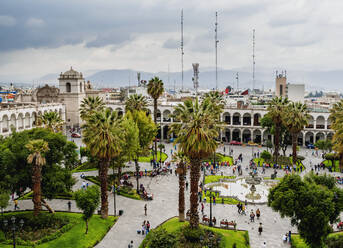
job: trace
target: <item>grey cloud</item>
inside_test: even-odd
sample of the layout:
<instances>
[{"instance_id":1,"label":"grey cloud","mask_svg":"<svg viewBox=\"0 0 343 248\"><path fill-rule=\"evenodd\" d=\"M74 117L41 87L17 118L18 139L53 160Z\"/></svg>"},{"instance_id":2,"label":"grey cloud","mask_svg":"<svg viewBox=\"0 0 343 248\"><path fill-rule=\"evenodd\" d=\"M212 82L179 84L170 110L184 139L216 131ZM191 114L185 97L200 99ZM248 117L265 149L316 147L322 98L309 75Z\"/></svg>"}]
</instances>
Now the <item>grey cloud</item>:
<instances>
[{"instance_id":1,"label":"grey cloud","mask_svg":"<svg viewBox=\"0 0 343 248\"><path fill-rule=\"evenodd\" d=\"M163 48L174 49L179 48L180 46L180 40L177 40L173 38L171 38L167 40L163 43Z\"/></svg>"},{"instance_id":2,"label":"grey cloud","mask_svg":"<svg viewBox=\"0 0 343 248\"><path fill-rule=\"evenodd\" d=\"M12 16L0 15L0 26L6 27L10 27L15 25L16 23L15 17L14 19Z\"/></svg>"}]
</instances>

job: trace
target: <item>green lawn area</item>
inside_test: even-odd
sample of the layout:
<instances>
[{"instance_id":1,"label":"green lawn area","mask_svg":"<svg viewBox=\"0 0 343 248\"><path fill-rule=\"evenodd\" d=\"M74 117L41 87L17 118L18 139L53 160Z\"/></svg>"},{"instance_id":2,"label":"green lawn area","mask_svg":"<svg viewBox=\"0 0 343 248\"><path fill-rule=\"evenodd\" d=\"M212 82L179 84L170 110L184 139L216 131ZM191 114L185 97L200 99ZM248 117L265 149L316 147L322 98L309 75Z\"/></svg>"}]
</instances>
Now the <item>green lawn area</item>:
<instances>
[{"instance_id":1,"label":"green lawn area","mask_svg":"<svg viewBox=\"0 0 343 248\"><path fill-rule=\"evenodd\" d=\"M96 165L92 164L87 161L88 162L85 162L74 169L72 171L73 173L78 172L84 172L97 170ZM139 162L146 162L150 163L150 162L152 159L153 158L152 155L148 156L145 156L139 157ZM164 162L168 157L169 156L165 153L162 153L162 162ZM158 150L157 155L157 162L161 161L160 160L160 153ZM151 154L151 152L149 153Z\"/></svg>"},{"instance_id":2,"label":"green lawn area","mask_svg":"<svg viewBox=\"0 0 343 248\"><path fill-rule=\"evenodd\" d=\"M225 178L226 179L234 179L237 177L235 176L227 176L213 175L209 175L211 176L206 176L205 179L205 185L209 183L219 182L220 180Z\"/></svg>"},{"instance_id":3,"label":"green lawn area","mask_svg":"<svg viewBox=\"0 0 343 248\"><path fill-rule=\"evenodd\" d=\"M294 234L294 236L292 233L292 246L290 247L295 248L310 248L298 234ZM328 238L332 237L339 236L343 235L343 232L335 232L337 233L333 233L329 234Z\"/></svg>"},{"instance_id":4,"label":"green lawn area","mask_svg":"<svg viewBox=\"0 0 343 248\"><path fill-rule=\"evenodd\" d=\"M55 212L56 215L66 216L76 222L72 228L55 239L35 246L35 247L40 248L85 248L92 247L96 244L102 240L105 235L114 224L118 217L109 216L106 220L102 219L99 215L94 215L91 219L89 223L89 230L87 236L85 233L85 223L82 218L82 214L73 213ZM10 248L14 246L10 245L0 244L0 246L6 248ZM18 248L27 248L32 246L17 245Z\"/></svg>"},{"instance_id":5,"label":"green lawn area","mask_svg":"<svg viewBox=\"0 0 343 248\"><path fill-rule=\"evenodd\" d=\"M221 247L230 248L232 247L234 243L236 243L236 247L239 248L248 248L250 247L249 243L249 239L248 232L244 231L226 230L218 228L212 228L207 226L201 225L200 224L201 228L209 229L214 232L222 234L222 236ZM162 224L162 227L166 229L167 231L171 233L175 233L179 231L182 226L187 225L188 225L188 222L179 222L177 217L175 217ZM140 247L141 248L142 248L144 243L142 243Z\"/></svg>"},{"instance_id":6,"label":"green lawn area","mask_svg":"<svg viewBox=\"0 0 343 248\"><path fill-rule=\"evenodd\" d=\"M229 162L230 165L233 165L233 158L230 156L225 156L225 155L220 153L216 153L216 162ZM213 156L208 158L204 160L202 161L204 162L209 162L214 163L214 161Z\"/></svg>"},{"instance_id":7,"label":"green lawn area","mask_svg":"<svg viewBox=\"0 0 343 248\"><path fill-rule=\"evenodd\" d=\"M340 172L339 165L339 160L335 160L334 163L333 171L336 172ZM326 168L329 168L327 167L332 166L332 162L329 160L324 160L323 162Z\"/></svg>"}]
</instances>

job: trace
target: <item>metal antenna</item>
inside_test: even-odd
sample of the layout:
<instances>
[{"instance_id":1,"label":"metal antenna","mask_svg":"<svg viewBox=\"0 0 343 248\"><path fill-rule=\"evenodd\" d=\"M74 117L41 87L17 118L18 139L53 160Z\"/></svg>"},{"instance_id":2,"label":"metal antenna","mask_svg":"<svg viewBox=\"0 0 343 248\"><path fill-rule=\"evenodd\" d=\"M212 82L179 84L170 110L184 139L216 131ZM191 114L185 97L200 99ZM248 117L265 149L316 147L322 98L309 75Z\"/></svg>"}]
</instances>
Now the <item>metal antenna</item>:
<instances>
[{"instance_id":1,"label":"metal antenna","mask_svg":"<svg viewBox=\"0 0 343 248\"><path fill-rule=\"evenodd\" d=\"M253 72L252 77L253 83L252 88L252 92L254 92L255 86L255 29L253 29L253 56L252 54L253 62Z\"/></svg>"},{"instance_id":2,"label":"metal antenna","mask_svg":"<svg viewBox=\"0 0 343 248\"><path fill-rule=\"evenodd\" d=\"M183 38L183 8L181 11L181 64L182 68L181 77L182 85L182 89L183 91L184 75L184 66L183 61L184 51L183 47L184 43Z\"/></svg>"},{"instance_id":3,"label":"metal antenna","mask_svg":"<svg viewBox=\"0 0 343 248\"><path fill-rule=\"evenodd\" d=\"M216 76L215 74L216 86L216 90L218 90L218 77L217 60L217 48L219 40L218 41L217 34L218 27L217 16L217 11L215 14L216 18L215 25L215 72Z\"/></svg>"}]
</instances>

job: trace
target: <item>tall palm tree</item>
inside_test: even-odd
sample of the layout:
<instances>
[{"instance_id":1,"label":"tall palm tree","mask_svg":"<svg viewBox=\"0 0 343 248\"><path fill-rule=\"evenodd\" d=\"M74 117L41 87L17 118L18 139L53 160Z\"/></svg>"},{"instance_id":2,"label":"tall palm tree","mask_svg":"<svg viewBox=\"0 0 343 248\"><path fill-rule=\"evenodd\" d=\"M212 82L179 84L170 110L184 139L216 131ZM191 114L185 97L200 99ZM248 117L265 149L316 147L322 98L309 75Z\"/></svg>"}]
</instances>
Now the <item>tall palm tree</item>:
<instances>
[{"instance_id":1,"label":"tall palm tree","mask_svg":"<svg viewBox=\"0 0 343 248\"><path fill-rule=\"evenodd\" d=\"M133 112L134 111L147 111L148 101L146 97L140 94L134 94L129 96L125 103L125 112L129 111Z\"/></svg>"},{"instance_id":2,"label":"tall palm tree","mask_svg":"<svg viewBox=\"0 0 343 248\"><path fill-rule=\"evenodd\" d=\"M187 171L187 165L189 161L187 157L184 153L179 151L179 152L173 154L173 159L171 160L177 164L177 171L179 178L179 208L178 206L179 214L179 221L182 222L185 220L185 178Z\"/></svg>"},{"instance_id":3,"label":"tall palm tree","mask_svg":"<svg viewBox=\"0 0 343 248\"><path fill-rule=\"evenodd\" d=\"M154 120L156 127L157 125L157 107L158 99L163 93L164 92L164 88L163 81L157 77L155 77L150 80L147 86L147 91L149 95L153 98L154 104ZM156 138L154 142L155 144L155 154L157 158L157 141ZM162 127L160 127L162 134ZM161 117L162 119L162 116Z\"/></svg>"},{"instance_id":4,"label":"tall palm tree","mask_svg":"<svg viewBox=\"0 0 343 248\"><path fill-rule=\"evenodd\" d=\"M212 104L213 111L214 111L219 114L221 113L224 107L225 103L225 101L223 95L218 91L211 91L207 93L205 93L204 98L204 99L207 98L209 99L211 104ZM219 119L219 116L218 117Z\"/></svg>"},{"instance_id":5,"label":"tall palm tree","mask_svg":"<svg viewBox=\"0 0 343 248\"><path fill-rule=\"evenodd\" d=\"M283 119L283 124L285 125L292 137L292 148L293 164L295 164L297 160L297 146L298 136L300 132L304 129L304 127L308 125L308 121L310 117L308 109L306 104L303 104L299 102L293 103L295 102L292 102L287 105L285 116L284 114Z\"/></svg>"},{"instance_id":6,"label":"tall palm tree","mask_svg":"<svg viewBox=\"0 0 343 248\"><path fill-rule=\"evenodd\" d=\"M53 112L47 112L42 115L38 117L37 122L37 126L43 126L43 127L48 129L51 131L56 133L62 131L62 130L64 123L59 114L60 113L55 112L51 111Z\"/></svg>"},{"instance_id":7,"label":"tall palm tree","mask_svg":"<svg viewBox=\"0 0 343 248\"><path fill-rule=\"evenodd\" d=\"M198 228L199 224L198 205L198 190L200 174L201 161L209 156L216 150L218 143L215 139L218 135L218 129L217 124L209 99L205 99L200 105L197 98L193 101L189 99L175 107L175 111L178 115L177 117L181 122L172 124L171 131L177 134L176 143L179 143L179 149L190 159L190 181L191 185L190 204L190 224L191 228Z\"/></svg>"},{"instance_id":8,"label":"tall palm tree","mask_svg":"<svg viewBox=\"0 0 343 248\"><path fill-rule=\"evenodd\" d=\"M339 163L340 171L342 171L343 165L343 100L341 100L341 101L334 104L330 111L330 119L332 123L331 128L336 131L335 132L335 133L332 140L333 146L333 150L337 152L339 156Z\"/></svg>"},{"instance_id":9,"label":"tall palm tree","mask_svg":"<svg viewBox=\"0 0 343 248\"><path fill-rule=\"evenodd\" d=\"M36 216L38 215L41 209L42 204L41 201L42 201L41 194L41 184L42 176L41 172L42 168L46 163L46 158L45 160L44 153L45 153L49 150L48 143L45 141L41 139L36 139L38 140L32 140L25 146L29 151L30 153L27 158L27 162L32 165L32 172L33 192L34 214Z\"/></svg>"},{"instance_id":10,"label":"tall palm tree","mask_svg":"<svg viewBox=\"0 0 343 248\"><path fill-rule=\"evenodd\" d=\"M98 111L100 111L104 109L105 105L103 101L99 96L93 97L89 96L88 98L83 99L80 105L80 116L82 120L86 120L89 117L94 113Z\"/></svg>"},{"instance_id":11,"label":"tall palm tree","mask_svg":"<svg viewBox=\"0 0 343 248\"><path fill-rule=\"evenodd\" d=\"M101 212L102 218L108 218L108 196L107 191L108 187L108 183L107 179L108 175L108 170L110 163L113 158L119 154L120 150L121 131L120 124L120 119L117 114L117 112L107 108L107 109L96 112L88 117L86 122L83 126L84 130L83 141L87 146L90 151L91 155L98 158L99 162L99 176L101 187Z\"/></svg>"},{"instance_id":12,"label":"tall palm tree","mask_svg":"<svg viewBox=\"0 0 343 248\"><path fill-rule=\"evenodd\" d=\"M287 98L280 97L276 97L272 99L272 100L269 104L268 108L267 109L269 115L273 122L275 130L274 135L274 147L275 145L274 156L277 164L279 152L280 146L280 140L281 126L283 122L283 118L282 118L285 113L285 109L289 102Z\"/></svg>"}]
</instances>

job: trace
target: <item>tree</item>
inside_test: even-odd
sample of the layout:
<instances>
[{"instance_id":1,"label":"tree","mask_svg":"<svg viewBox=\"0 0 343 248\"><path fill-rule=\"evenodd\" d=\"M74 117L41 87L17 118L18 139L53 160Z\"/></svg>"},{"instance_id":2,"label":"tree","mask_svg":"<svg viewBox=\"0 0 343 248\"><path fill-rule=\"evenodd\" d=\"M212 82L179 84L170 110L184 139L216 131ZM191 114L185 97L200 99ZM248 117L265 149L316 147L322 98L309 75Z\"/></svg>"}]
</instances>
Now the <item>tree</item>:
<instances>
[{"instance_id":1,"label":"tree","mask_svg":"<svg viewBox=\"0 0 343 248\"><path fill-rule=\"evenodd\" d=\"M330 119L332 123L331 128L336 131L335 132L332 142L333 144L333 150L337 152L339 156L339 166L341 171L342 171L343 165L343 99L339 102L334 104L330 111Z\"/></svg>"},{"instance_id":2,"label":"tree","mask_svg":"<svg viewBox=\"0 0 343 248\"><path fill-rule=\"evenodd\" d=\"M77 207L81 209L83 212L83 219L85 220L86 224L86 230L85 234L89 233L88 232L88 223L91 218L93 215L94 211L98 208L100 201L99 197L100 193L99 189L97 185L93 185L85 189L81 189L75 192L75 199Z\"/></svg>"},{"instance_id":3,"label":"tree","mask_svg":"<svg viewBox=\"0 0 343 248\"><path fill-rule=\"evenodd\" d=\"M61 194L71 191L72 186L75 184L75 180L72 176L71 171L64 166L74 163L69 161L70 158L77 157L76 146L73 142L67 141L66 137L59 133L55 133L43 128L33 128L35 129L25 130L21 132L15 132L1 141L0 144L0 175L2 175L0 182L0 187L12 193L16 192L19 196L28 188L32 190L32 178L33 164L28 163L27 158L30 153L28 149L23 149L31 140L42 139L48 143L49 151L45 153L46 165L42 167L42 179L41 183L42 197L42 205L46 207L50 212L53 212L52 208L46 203L45 198L50 200Z\"/></svg>"},{"instance_id":4,"label":"tree","mask_svg":"<svg viewBox=\"0 0 343 248\"><path fill-rule=\"evenodd\" d=\"M138 161L138 160L141 155L145 155L150 151L148 151L153 139L156 135L157 129L150 116L147 116L145 112L143 111L133 111L132 114L129 110L126 114L128 118L132 118L138 129L139 148L134 150L133 153L133 159L135 163L136 174L137 192L139 192L139 173L140 167Z\"/></svg>"},{"instance_id":5,"label":"tree","mask_svg":"<svg viewBox=\"0 0 343 248\"><path fill-rule=\"evenodd\" d=\"M270 160L272 156L271 155L268 151L267 151L266 150L262 152L260 156L260 157L266 161Z\"/></svg>"},{"instance_id":6,"label":"tree","mask_svg":"<svg viewBox=\"0 0 343 248\"><path fill-rule=\"evenodd\" d=\"M317 176L312 173L303 179L298 175L293 174L284 177L277 186L270 189L268 197L268 205L272 207L272 210L279 211L282 217L287 216L291 218L292 225L296 225L300 235L310 247L318 248L321 247L325 247L325 241L327 236L332 230L329 224L336 222L343 207L343 191L336 186L335 179L330 176Z\"/></svg>"},{"instance_id":7,"label":"tree","mask_svg":"<svg viewBox=\"0 0 343 248\"><path fill-rule=\"evenodd\" d=\"M325 140L319 140L315 143L315 147L316 147L324 152L324 151L326 152L327 151L331 151L332 149L332 144L331 140L327 139Z\"/></svg>"},{"instance_id":8,"label":"tree","mask_svg":"<svg viewBox=\"0 0 343 248\"><path fill-rule=\"evenodd\" d=\"M211 155L216 150L218 143L215 139L218 135L218 128L215 113L212 112L212 106L208 99L204 99L200 105L197 98L193 101L189 99L185 100L183 104L180 104L175 107L177 117L181 122L172 124L171 132L176 133L177 137L174 142L179 144L179 149L189 158L191 167L190 172L191 191L190 198L190 224L191 228L198 228L199 224L198 205L198 186L199 182L201 161Z\"/></svg>"},{"instance_id":9,"label":"tree","mask_svg":"<svg viewBox=\"0 0 343 248\"><path fill-rule=\"evenodd\" d=\"M6 190L0 188L0 207L3 215L4 208L5 209L9 204L10 196L10 192Z\"/></svg>"},{"instance_id":10,"label":"tree","mask_svg":"<svg viewBox=\"0 0 343 248\"><path fill-rule=\"evenodd\" d=\"M272 99L272 100L269 104L269 105L267 109L268 113L267 113L271 119L274 125L274 144L275 148L274 153L275 161L277 164L279 153L280 143L281 129L283 122L283 118L282 118L285 113L285 109L288 103L288 98L276 97Z\"/></svg>"},{"instance_id":11,"label":"tree","mask_svg":"<svg viewBox=\"0 0 343 248\"><path fill-rule=\"evenodd\" d=\"M211 91L207 93L205 93L204 98L205 99L207 98L211 104L212 111L216 113L218 120L220 119L220 113L222 113L225 103L225 101L221 92L217 91Z\"/></svg>"},{"instance_id":12,"label":"tree","mask_svg":"<svg viewBox=\"0 0 343 248\"><path fill-rule=\"evenodd\" d=\"M93 97L89 96L88 98L83 99L80 105L80 115L81 119L85 121L88 118L93 114L96 112L101 111L105 108L105 105L103 101L99 96Z\"/></svg>"},{"instance_id":13,"label":"tree","mask_svg":"<svg viewBox=\"0 0 343 248\"><path fill-rule=\"evenodd\" d=\"M179 221L182 222L185 220L185 193L184 195L185 189L185 178L187 170L187 164L189 161L185 154L179 151L179 152L174 153L172 161L176 163L177 165L177 171L179 178L179 208L178 206L179 214Z\"/></svg>"},{"instance_id":14,"label":"tree","mask_svg":"<svg viewBox=\"0 0 343 248\"><path fill-rule=\"evenodd\" d=\"M155 77L150 80L147 86L147 91L149 95L153 98L154 106L154 122L157 127L157 102L159 97L163 94L164 90L164 88L163 81L157 77ZM155 144L155 154L157 158L157 141L156 138L154 142ZM159 117L162 118L162 117L163 116ZM162 133L162 130L161 131Z\"/></svg>"},{"instance_id":15,"label":"tree","mask_svg":"<svg viewBox=\"0 0 343 248\"><path fill-rule=\"evenodd\" d=\"M45 141L41 139L36 139L38 140L33 140L28 143L25 147L29 150L30 154L27 158L27 160L29 164L33 164L32 169L33 196L34 210L34 214L36 217L39 213L41 209L41 187L42 173L41 175L42 168L46 163L45 155L44 154L49 150L48 143Z\"/></svg>"},{"instance_id":16,"label":"tree","mask_svg":"<svg viewBox=\"0 0 343 248\"><path fill-rule=\"evenodd\" d=\"M53 132L61 132L64 124L64 122L61 118L58 112L47 112L42 115L38 117L37 122L37 126L41 126L48 129Z\"/></svg>"},{"instance_id":17,"label":"tree","mask_svg":"<svg viewBox=\"0 0 343 248\"><path fill-rule=\"evenodd\" d=\"M129 96L125 103L125 112L129 111L133 112L134 111L142 111L146 112L147 111L148 101L146 97L141 95L142 94L134 94Z\"/></svg>"},{"instance_id":18,"label":"tree","mask_svg":"<svg viewBox=\"0 0 343 248\"><path fill-rule=\"evenodd\" d=\"M161 143L158 145L158 147L160 151L160 164L162 164L162 159L163 149L165 149L165 145Z\"/></svg>"},{"instance_id":19,"label":"tree","mask_svg":"<svg viewBox=\"0 0 343 248\"><path fill-rule=\"evenodd\" d=\"M304 127L308 125L308 121L310 117L308 109L306 104L303 104L299 102L293 103L295 102L290 102L292 103L289 103L285 110L285 114L283 116L283 124L285 125L292 137L292 149L293 163L294 165L297 161L297 154L298 136L300 132L304 129Z\"/></svg>"},{"instance_id":20,"label":"tree","mask_svg":"<svg viewBox=\"0 0 343 248\"><path fill-rule=\"evenodd\" d=\"M120 150L120 143L122 138L122 134L120 128L120 120L116 112L112 110L108 108L101 111L95 112L86 119L86 123L83 125L84 133L83 137L83 141L87 146L92 156L97 157L99 161L99 178L101 186L101 214L104 219L108 217L108 196L107 191L108 187L108 183L107 179L108 175L108 170L111 160L119 154Z\"/></svg>"}]
</instances>

